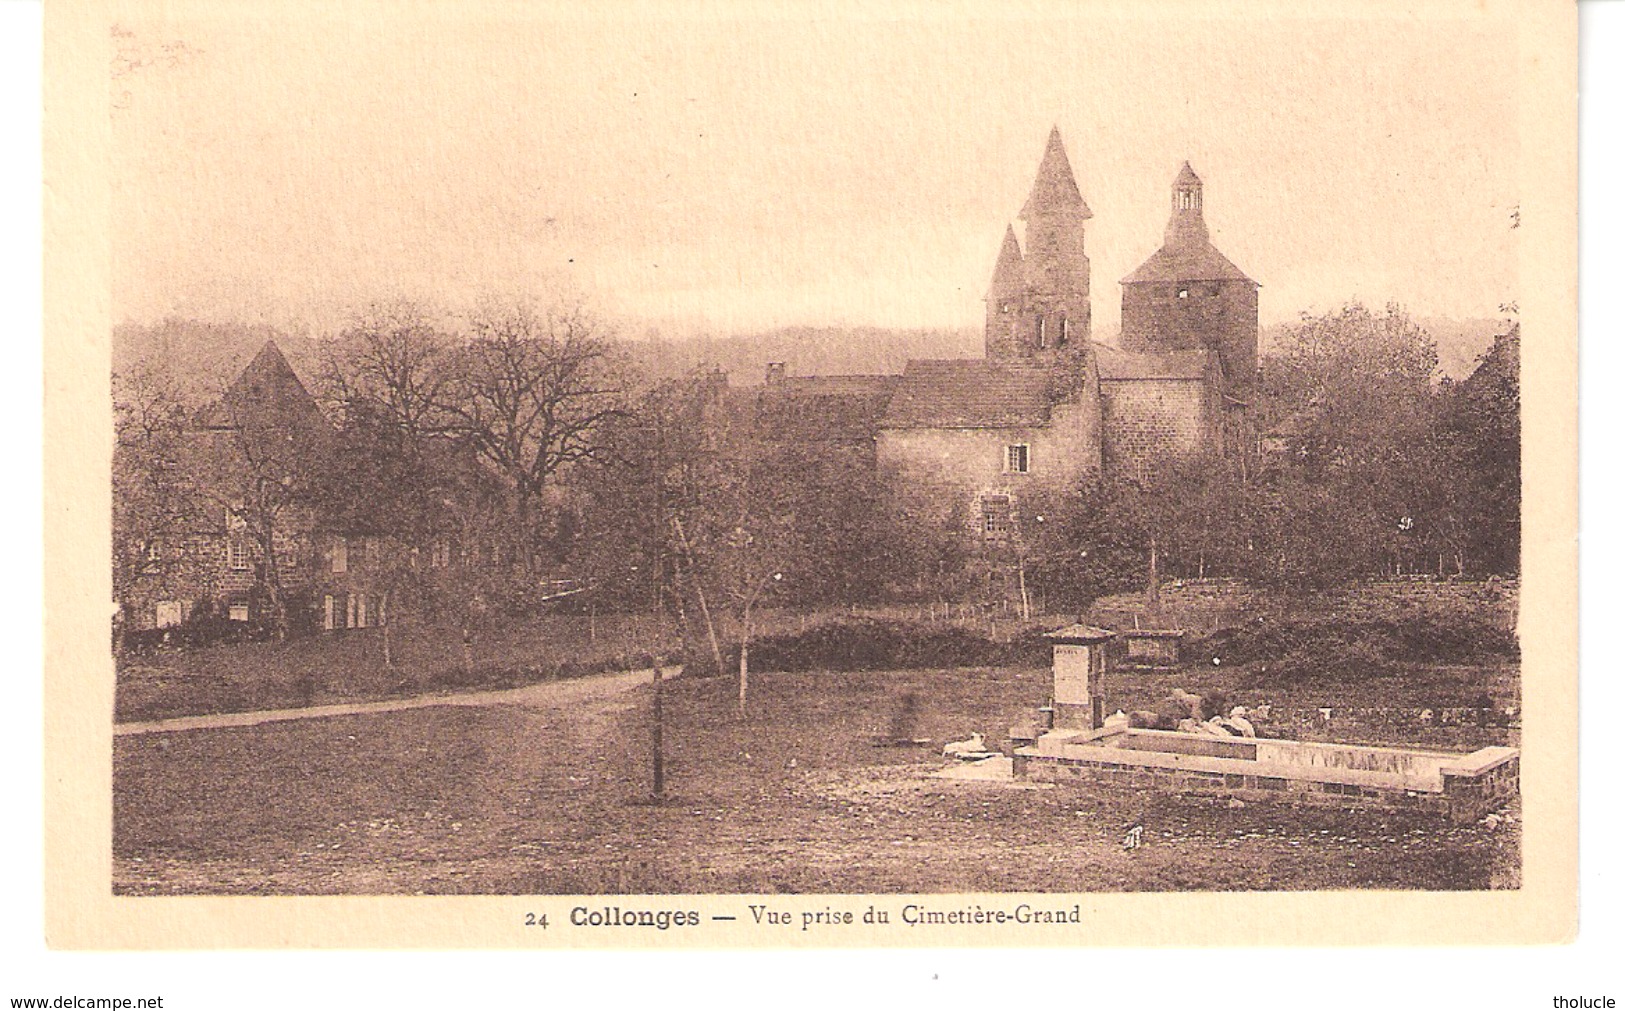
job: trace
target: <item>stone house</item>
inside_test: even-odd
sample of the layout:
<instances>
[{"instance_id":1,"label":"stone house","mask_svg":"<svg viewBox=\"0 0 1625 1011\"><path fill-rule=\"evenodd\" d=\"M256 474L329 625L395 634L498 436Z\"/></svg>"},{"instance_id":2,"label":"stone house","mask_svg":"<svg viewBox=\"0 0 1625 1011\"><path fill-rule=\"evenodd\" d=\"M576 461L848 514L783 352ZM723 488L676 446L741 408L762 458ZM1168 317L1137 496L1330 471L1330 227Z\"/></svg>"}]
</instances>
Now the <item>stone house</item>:
<instances>
[{"instance_id":1,"label":"stone house","mask_svg":"<svg viewBox=\"0 0 1625 1011\"><path fill-rule=\"evenodd\" d=\"M179 491L165 502L173 515L152 518L140 543L114 546L139 558L117 588L121 627L133 631L170 627L209 618L252 626L272 623L279 599L291 631L338 631L379 626L388 621L390 591L403 561L431 580L460 572L465 566L498 566L513 562L491 538L478 536L446 517L417 545L402 546L385 537L345 507L343 468L334 465L345 451L345 435L326 416L276 344L268 341L221 396L192 412L178 437L171 480ZM451 443L435 449L438 469L458 476L462 494L488 493L495 479Z\"/></svg>"}]
</instances>

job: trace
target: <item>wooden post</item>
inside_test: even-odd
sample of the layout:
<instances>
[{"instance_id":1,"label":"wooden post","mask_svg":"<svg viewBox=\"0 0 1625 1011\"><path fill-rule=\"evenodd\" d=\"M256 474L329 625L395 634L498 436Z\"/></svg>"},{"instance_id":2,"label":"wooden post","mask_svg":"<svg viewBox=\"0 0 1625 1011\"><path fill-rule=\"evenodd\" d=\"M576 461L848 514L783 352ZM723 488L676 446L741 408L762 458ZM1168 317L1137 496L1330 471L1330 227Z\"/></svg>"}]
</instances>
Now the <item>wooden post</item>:
<instances>
[{"instance_id":1,"label":"wooden post","mask_svg":"<svg viewBox=\"0 0 1625 1011\"><path fill-rule=\"evenodd\" d=\"M1158 561L1157 542L1154 535L1150 543L1150 552L1147 590L1146 595L1147 608L1153 616L1160 614L1160 583L1158 571Z\"/></svg>"},{"instance_id":2,"label":"wooden post","mask_svg":"<svg viewBox=\"0 0 1625 1011\"><path fill-rule=\"evenodd\" d=\"M653 698L652 702L653 714L651 734L653 766L652 793L656 797L663 797L664 789L663 722L663 681L662 658L657 655L653 659Z\"/></svg>"}]
</instances>

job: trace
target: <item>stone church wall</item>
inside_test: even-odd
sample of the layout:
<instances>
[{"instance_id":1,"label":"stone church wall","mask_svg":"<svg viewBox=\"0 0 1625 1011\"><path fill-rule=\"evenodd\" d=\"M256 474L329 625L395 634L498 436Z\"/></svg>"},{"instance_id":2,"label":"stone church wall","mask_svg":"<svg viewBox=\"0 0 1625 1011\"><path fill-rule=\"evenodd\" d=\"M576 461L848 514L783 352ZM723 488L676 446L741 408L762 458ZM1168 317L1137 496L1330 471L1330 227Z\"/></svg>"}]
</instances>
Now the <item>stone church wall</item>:
<instances>
[{"instance_id":1,"label":"stone church wall","mask_svg":"<svg viewBox=\"0 0 1625 1011\"><path fill-rule=\"evenodd\" d=\"M1198 451L1209 444L1216 429L1212 418L1213 404L1208 386L1203 380L1102 380L1103 462L1107 474L1136 478L1154 473L1156 468L1172 457Z\"/></svg>"},{"instance_id":2,"label":"stone church wall","mask_svg":"<svg viewBox=\"0 0 1625 1011\"><path fill-rule=\"evenodd\" d=\"M1256 369L1258 289L1251 281L1194 281L1126 284L1123 291L1121 347L1136 353L1211 349L1219 351L1230 380L1231 394L1245 399Z\"/></svg>"}]
</instances>

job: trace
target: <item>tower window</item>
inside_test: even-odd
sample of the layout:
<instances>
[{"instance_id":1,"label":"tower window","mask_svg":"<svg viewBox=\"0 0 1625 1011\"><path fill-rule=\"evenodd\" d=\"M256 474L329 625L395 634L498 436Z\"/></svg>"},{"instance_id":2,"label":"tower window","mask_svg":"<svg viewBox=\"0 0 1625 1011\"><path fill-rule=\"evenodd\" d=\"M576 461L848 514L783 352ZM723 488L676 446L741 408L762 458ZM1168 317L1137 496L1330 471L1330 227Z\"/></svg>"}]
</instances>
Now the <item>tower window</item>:
<instances>
[{"instance_id":1,"label":"tower window","mask_svg":"<svg viewBox=\"0 0 1625 1011\"><path fill-rule=\"evenodd\" d=\"M1048 347L1046 327L1046 320L1041 314L1037 319L1036 326L1037 345L1040 349Z\"/></svg>"},{"instance_id":2,"label":"tower window","mask_svg":"<svg viewBox=\"0 0 1625 1011\"><path fill-rule=\"evenodd\" d=\"M1181 299L1189 298L1189 288L1182 287L1177 290L1177 297Z\"/></svg>"},{"instance_id":3,"label":"tower window","mask_svg":"<svg viewBox=\"0 0 1625 1011\"><path fill-rule=\"evenodd\" d=\"M1067 344L1070 336L1069 329L1069 319L1064 315L1059 319L1059 332L1057 342L1057 347L1062 347Z\"/></svg>"}]
</instances>

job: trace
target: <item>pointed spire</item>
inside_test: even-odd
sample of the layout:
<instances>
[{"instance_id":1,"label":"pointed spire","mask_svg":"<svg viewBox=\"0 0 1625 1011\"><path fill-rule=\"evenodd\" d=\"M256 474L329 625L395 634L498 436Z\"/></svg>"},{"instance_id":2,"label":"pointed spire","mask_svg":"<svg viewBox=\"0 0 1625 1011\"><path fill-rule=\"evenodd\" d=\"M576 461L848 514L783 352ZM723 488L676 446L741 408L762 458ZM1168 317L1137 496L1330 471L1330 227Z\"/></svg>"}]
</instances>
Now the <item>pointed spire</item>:
<instances>
[{"instance_id":1,"label":"pointed spire","mask_svg":"<svg viewBox=\"0 0 1625 1011\"><path fill-rule=\"evenodd\" d=\"M1082 197L1063 145L1058 127L1052 127L1031 193L1019 216L1021 220L1027 221L1038 215L1061 212L1076 213L1085 219L1093 216Z\"/></svg>"},{"instance_id":2,"label":"pointed spire","mask_svg":"<svg viewBox=\"0 0 1625 1011\"><path fill-rule=\"evenodd\" d=\"M1182 168L1174 184L1176 188L1188 186L1200 187L1202 184L1200 179L1195 173L1188 160L1183 162Z\"/></svg>"},{"instance_id":3,"label":"pointed spire","mask_svg":"<svg viewBox=\"0 0 1625 1011\"><path fill-rule=\"evenodd\" d=\"M1013 227L1007 224L1007 229L999 252L990 287L989 297L1018 292L1024 282L1023 263L1023 255Z\"/></svg>"}]
</instances>

